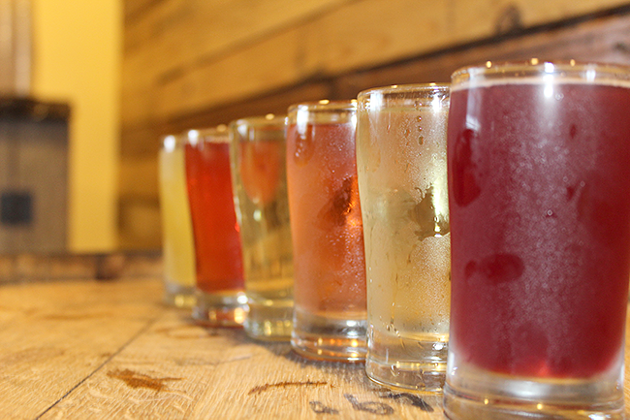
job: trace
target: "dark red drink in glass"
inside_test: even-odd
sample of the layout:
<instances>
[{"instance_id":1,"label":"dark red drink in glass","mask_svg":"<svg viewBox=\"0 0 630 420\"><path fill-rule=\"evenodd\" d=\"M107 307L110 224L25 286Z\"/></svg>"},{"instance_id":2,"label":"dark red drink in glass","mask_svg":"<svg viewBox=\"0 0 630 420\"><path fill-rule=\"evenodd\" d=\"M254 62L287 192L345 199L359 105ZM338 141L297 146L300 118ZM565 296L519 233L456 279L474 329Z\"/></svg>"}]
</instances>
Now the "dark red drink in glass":
<instances>
[{"instance_id":1,"label":"dark red drink in glass","mask_svg":"<svg viewBox=\"0 0 630 420\"><path fill-rule=\"evenodd\" d=\"M623 407L622 369L630 258L630 85L627 69L600 65L534 63L525 65L505 64L463 70L453 75L448 134L448 152L452 247L452 290L450 343L445 408L451 418L517 418L535 415L558 415L564 412L615 416Z\"/></svg>"}]
</instances>

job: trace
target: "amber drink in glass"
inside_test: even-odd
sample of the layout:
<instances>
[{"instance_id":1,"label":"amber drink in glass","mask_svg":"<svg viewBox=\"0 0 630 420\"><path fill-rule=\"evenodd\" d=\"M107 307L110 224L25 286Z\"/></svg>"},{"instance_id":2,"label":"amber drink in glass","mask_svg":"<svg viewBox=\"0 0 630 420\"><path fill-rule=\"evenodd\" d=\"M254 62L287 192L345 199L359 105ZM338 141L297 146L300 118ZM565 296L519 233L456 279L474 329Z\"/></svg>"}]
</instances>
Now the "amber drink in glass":
<instances>
[{"instance_id":1,"label":"amber drink in glass","mask_svg":"<svg viewBox=\"0 0 630 420\"><path fill-rule=\"evenodd\" d=\"M189 131L185 149L187 178L196 256L196 275L197 301L193 311L193 317L201 323L213 326L242 326L247 313L242 264L242 251L234 207L229 154L229 137L227 129L223 128Z\"/></svg>"},{"instance_id":2,"label":"amber drink in glass","mask_svg":"<svg viewBox=\"0 0 630 420\"><path fill-rule=\"evenodd\" d=\"M358 98L357 162L366 251L368 314L368 351L365 370L370 379L390 387L432 392L442 390L446 369L450 306L450 231L448 205L446 152L446 129L449 101L449 89L447 85L426 84L383 87L361 92Z\"/></svg>"},{"instance_id":3,"label":"amber drink in glass","mask_svg":"<svg viewBox=\"0 0 630 420\"><path fill-rule=\"evenodd\" d=\"M364 359L366 326L366 292L363 229L357 180L355 146L356 116L356 101L320 102L316 103L298 104L289 108L287 143L287 174L294 257L295 301L292 346L298 353L312 358L345 361L359 361Z\"/></svg>"}]
</instances>

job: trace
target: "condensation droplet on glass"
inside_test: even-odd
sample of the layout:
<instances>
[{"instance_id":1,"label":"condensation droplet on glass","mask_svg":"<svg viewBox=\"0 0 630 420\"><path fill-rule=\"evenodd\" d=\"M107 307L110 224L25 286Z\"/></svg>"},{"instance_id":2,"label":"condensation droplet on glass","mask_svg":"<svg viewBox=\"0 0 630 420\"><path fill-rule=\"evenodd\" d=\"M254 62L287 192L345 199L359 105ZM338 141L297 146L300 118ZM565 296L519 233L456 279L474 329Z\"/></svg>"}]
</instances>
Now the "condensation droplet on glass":
<instances>
[{"instance_id":1,"label":"condensation droplet on glass","mask_svg":"<svg viewBox=\"0 0 630 420\"><path fill-rule=\"evenodd\" d=\"M400 373L398 367L396 365L392 365L391 368L392 376L397 377L399 374Z\"/></svg>"}]
</instances>

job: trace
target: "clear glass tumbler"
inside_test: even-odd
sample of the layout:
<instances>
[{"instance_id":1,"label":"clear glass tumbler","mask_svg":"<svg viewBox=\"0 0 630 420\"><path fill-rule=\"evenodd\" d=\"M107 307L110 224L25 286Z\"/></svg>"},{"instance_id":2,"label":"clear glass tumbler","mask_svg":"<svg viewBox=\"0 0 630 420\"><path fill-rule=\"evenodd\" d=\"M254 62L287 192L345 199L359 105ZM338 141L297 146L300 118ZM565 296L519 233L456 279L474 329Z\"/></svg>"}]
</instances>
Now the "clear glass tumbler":
<instances>
[{"instance_id":1,"label":"clear glass tumbler","mask_svg":"<svg viewBox=\"0 0 630 420\"><path fill-rule=\"evenodd\" d=\"M624 340L630 264L630 68L609 65L568 62L542 62L535 59L525 63L493 63L459 70L453 74L448 130L449 189L452 244L452 289L450 341L444 405L447 416L453 419L583 418L596 419L623 418L623 380Z\"/></svg>"},{"instance_id":2,"label":"clear glass tumbler","mask_svg":"<svg viewBox=\"0 0 630 420\"><path fill-rule=\"evenodd\" d=\"M387 386L420 391L441 391L446 371L450 310L450 231L448 205L446 149L446 131L449 101L449 85L426 84L393 86L368 90L358 94L357 162L366 251L368 331L366 369L368 378Z\"/></svg>"},{"instance_id":3,"label":"clear glass tumbler","mask_svg":"<svg viewBox=\"0 0 630 420\"><path fill-rule=\"evenodd\" d=\"M235 207L243 249L243 263L245 282L245 291L248 301L249 312L244 325L246 333L253 338L268 340L289 340L291 335L293 310L293 273L292 248L286 177L286 116L275 116L270 114L264 117L253 117L236 120L230 124L231 160Z\"/></svg>"},{"instance_id":4,"label":"clear glass tumbler","mask_svg":"<svg viewBox=\"0 0 630 420\"><path fill-rule=\"evenodd\" d=\"M164 302L169 305L185 308L191 308L195 302L194 294L196 278L195 271L194 245L186 183L184 148L185 137L181 135L167 135L162 140L162 144L159 154L159 172L160 202L162 226L163 273L164 287Z\"/></svg>"},{"instance_id":5,"label":"clear glass tumbler","mask_svg":"<svg viewBox=\"0 0 630 420\"><path fill-rule=\"evenodd\" d=\"M287 171L294 260L294 290L295 302L292 341L292 346L298 353L311 358L341 361L359 361L364 359L366 334L366 291L363 231L357 181L355 145L356 116L356 101L321 102L300 104L288 108Z\"/></svg>"},{"instance_id":6,"label":"clear glass tumbler","mask_svg":"<svg viewBox=\"0 0 630 420\"><path fill-rule=\"evenodd\" d=\"M226 127L221 128L189 131L185 151L187 179L196 256L196 275L197 301L193 311L193 319L210 326L242 326L247 313L242 264L242 250L234 206L229 154L229 136Z\"/></svg>"}]
</instances>

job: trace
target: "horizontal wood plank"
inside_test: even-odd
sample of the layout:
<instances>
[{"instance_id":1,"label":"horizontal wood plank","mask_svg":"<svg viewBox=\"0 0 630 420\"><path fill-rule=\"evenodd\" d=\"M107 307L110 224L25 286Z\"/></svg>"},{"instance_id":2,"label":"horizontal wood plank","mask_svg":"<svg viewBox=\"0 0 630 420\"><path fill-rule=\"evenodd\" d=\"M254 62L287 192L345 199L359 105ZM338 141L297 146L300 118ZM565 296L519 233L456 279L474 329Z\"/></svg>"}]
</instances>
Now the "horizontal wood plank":
<instances>
[{"instance_id":1,"label":"horizontal wood plank","mask_svg":"<svg viewBox=\"0 0 630 420\"><path fill-rule=\"evenodd\" d=\"M470 65L480 64L489 61L524 60L535 57L544 60L565 60L572 59L595 62L607 62L630 65L630 16L614 16L587 21L569 28L563 27L534 33L527 36L507 36L500 40L481 44L473 47L428 55L420 59L349 74L335 79L335 90L340 97L355 97L361 90L393 84L401 84L435 82L450 83L450 75L459 68Z\"/></svg>"},{"instance_id":2,"label":"horizontal wood plank","mask_svg":"<svg viewBox=\"0 0 630 420\"><path fill-rule=\"evenodd\" d=\"M140 123L131 127L126 127L122 132L122 165L132 165L136 163L138 167L148 165L145 159L155 160L160 146L160 138L165 135L179 133L195 128L213 127L222 124L227 124L236 119L251 116L265 115L269 113L280 115L286 113L288 107L292 104L304 101L313 101L321 99L335 97L332 80L322 80L307 83L287 89L279 90L266 95L248 99L242 102L222 104L216 107L199 109L192 113L180 117L144 124ZM130 180L121 175L121 196L132 191L126 187L125 182L135 183L133 176ZM148 169L147 173L154 176L153 169ZM130 171L141 170L129 168Z\"/></svg>"},{"instance_id":3,"label":"horizontal wood plank","mask_svg":"<svg viewBox=\"0 0 630 420\"><path fill-rule=\"evenodd\" d=\"M134 156L134 158L124 157L121 158L119 172L120 183L119 196L123 199L127 198L146 199L152 199L158 196L159 192L158 177L158 165L157 154L160 146L160 137L156 137L153 142L155 145L153 150L143 156Z\"/></svg>"},{"instance_id":4,"label":"horizontal wood plank","mask_svg":"<svg viewBox=\"0 0 630 420\"><path fill-rule=\"evenodd\" d=\"M136 18L127 22L125 28L124 48L126 53L137 53L151 55L168 51L172 53L170 65L164 62L164 69L173 68L175 63L189 63L218 56L247 44L255 43L262 38L271 36L284 28L297 26L303 21L314 19L353 0L303 0L298 2L290 0L225 0L203 1L163 0L158 2L154 0L151 8L144 6L144 14L140 9L142 5L134 6L135 10L129 10L129 14L134 14Z\"/></svg>"},{"instance_id":5,"label":"horizontal wood plank","mask_svg":"<svg viewBox=\"0 0 630 420\"><path fill-rule=\"evenodd\" d=\"M122 198L119 202L119 248L126 251L133 250L159 250L161 242L161 223L159 203L159 199L157 196L151 199L135 198Z\"/></svg>"},{"instance_id":6,"label":"horizontal wood plank","mask_svg":"<svg viewBox=\"0 0 630 420\"><path fill-rule=\"evenodd\" d=\"M160 99L160 91L171 85L170 80L178 80L186 73L191 73L191 78L172 87L177 93L187 96L197 87L200 69L207 73L207 66L218 65L220 73L226 70L228 76L236 72L230 79L223 81L219 78L204 79L198 88L216 97L214 90L216 83L221 88L217 94L224 94L222 88L229 85L237 96L240 89L250 89L248 81L252 75L254 79L265 78L263 91L284 84L282 65L288 70L291 82L297 80L294 74L295 63L282 63L282 55L291 58L283 31L301 27L304 21L313 19L352 0L305 0L297 2L290 0L273 1L263 0L228 0L207 2L199 1L164 0L147 11L142 19L135 20L125 26L125 51L123 67L123 122L149 118L159 110L152 109L156 105L170 106L169 104L149 99L155 95ZM270 76L263 71L259 74L258 67L264 60L276 65L276 73ZM240 69L243 60L230 58L235 51L245 51L245 55L251 58L244 69ZM281 53L276 57L270 57L266 51L270 48ZM205 102L207 106L223 102L219 101ZM267 47L265 42L271 42L273 46ZM258 92L248 90L249 95ZM225 100L234 99L228 95ZM169 101L168 95L162 100ZM262 42L263 48L257 46Z\"/></svg>"},{"instance_id":7,"label":"horizontal wood plank","mask_svg":"<svg viewBox=\"0 0 630 420\"><path fill-rule=\"evenodd\" d=\"M143 15L153 6L162 0L132 0L130 1L124 1L123 13L124 13L125 24L129 24Z\"/></svg>"}]
</instances>

